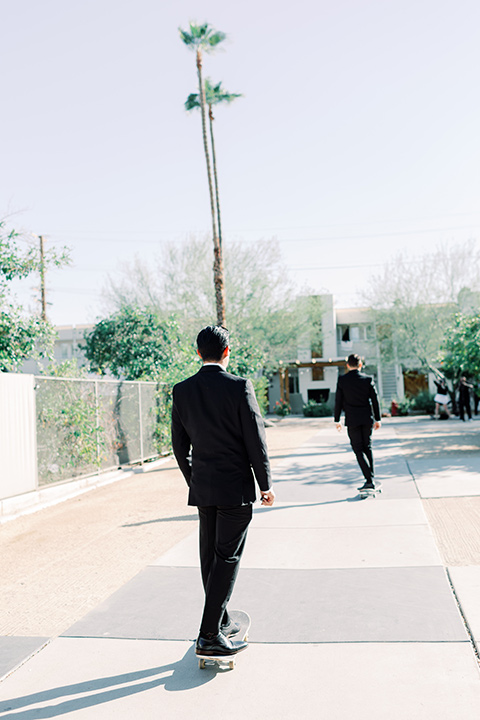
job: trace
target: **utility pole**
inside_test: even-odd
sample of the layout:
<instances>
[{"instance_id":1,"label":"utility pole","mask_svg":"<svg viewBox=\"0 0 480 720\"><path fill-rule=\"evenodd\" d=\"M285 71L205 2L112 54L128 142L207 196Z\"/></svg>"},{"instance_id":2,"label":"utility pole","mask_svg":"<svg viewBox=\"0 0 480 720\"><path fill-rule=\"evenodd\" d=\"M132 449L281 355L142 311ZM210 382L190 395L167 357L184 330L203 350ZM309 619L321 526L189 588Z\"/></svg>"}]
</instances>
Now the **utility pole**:
<instances>
[{"instance_id":1,"label":"utility pole","mask_svg":"<svg viewBox=\"0 0 480 720\"><path fill-rule=\"evenodd\" d=\"M42 320L47 321L46 312L46 301L45 278L45 273L44 250L44 240L43 236L39 236L40 246L40 279L41 301L41 316Z\"/></svg>"}]
</instances>

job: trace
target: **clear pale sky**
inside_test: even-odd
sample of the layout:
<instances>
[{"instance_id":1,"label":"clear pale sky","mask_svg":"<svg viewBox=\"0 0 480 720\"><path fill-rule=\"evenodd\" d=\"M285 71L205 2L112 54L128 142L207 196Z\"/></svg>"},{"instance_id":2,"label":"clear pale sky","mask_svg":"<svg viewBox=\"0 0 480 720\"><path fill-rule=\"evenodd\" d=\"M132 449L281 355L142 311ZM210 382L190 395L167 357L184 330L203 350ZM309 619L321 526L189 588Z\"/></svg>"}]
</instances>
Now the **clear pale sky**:
<instances>
[{"instance_id":1,"label":"clear pale sky","mask_svg":"<svg viewBox=\"0 0 480 720\"><path fill-rule=\"evenodd\" d=\"M49 318L56 324L92 323L104 310L100 295L107 273L113 274L136 253L150 261L167 239L183 242L188 234L210 231L209 205L199 114L186 114L182 106L188 94L197 90L194 56L181 42L177 31L191 20L206 21L230 36L223 50L204 58L205 75L245 97L216 112L216 134L225 242L232 238L251 244L260 238L277 237L296 283L335 294L337 306L355 305L369 275L401 249L414 256L433 249L439 242L454 243L479 236L480 226L480 3L476 0L298 0L287 5L259 0L232 3L217 0L1 0L0 55L2 81L0 211L10 227L45 236L49 246L67 245L72 249L73 267L48 275ZM18 296L34 303L33 281Z\"/></svg>"}]
</instances>

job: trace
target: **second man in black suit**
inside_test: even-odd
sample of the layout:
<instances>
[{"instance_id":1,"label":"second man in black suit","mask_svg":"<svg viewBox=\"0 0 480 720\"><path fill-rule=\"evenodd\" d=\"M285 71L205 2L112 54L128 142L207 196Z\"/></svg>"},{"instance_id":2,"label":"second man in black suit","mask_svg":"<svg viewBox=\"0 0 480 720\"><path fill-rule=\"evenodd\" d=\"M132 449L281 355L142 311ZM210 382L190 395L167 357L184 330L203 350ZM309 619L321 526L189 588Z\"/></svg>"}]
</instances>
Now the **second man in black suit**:
<instances>
[{"instance_id":1,"label":"second man in black suit","mask_svg":"<svg viewBox=\"0 0 480 720\"><path fill-rule=\"evenodd\" d=\"M175 386L173 390L172 429L172 443L175 456L189 488L188 505L197 506L200 524L200 562L205 595L205 603L196 650L198 654L227 656L235 654L246 647L247 642L231 640L240 629L229 618L227 607L236 579L256 496L255 480L259 487L263 505L272 506L274 501L264 425L251 381L232 375L226 371L229 359L229 334L225 328L218 326L207 326L197 336L198 353L204 362L198 373Z\"/></svg>"},{"instance_id":2,"label":"second man in black suit","mask_svg":"<svg viewBox=\"0 0 480 720\"><path fill-rule=\"evenodd\" d=\"M347 360L347 373L338 378L335 402L335 412L334 419L337 429L341 430L340 416L343 409L345 416L345 422L352 447L365 479L365 483L359 490L375 488L374 477L374 464L371 443L372 429L377 429L381 426L379 402L373 378L361 372L362 362L358 354L351 354Z\"/></svg>"}]
</instances>

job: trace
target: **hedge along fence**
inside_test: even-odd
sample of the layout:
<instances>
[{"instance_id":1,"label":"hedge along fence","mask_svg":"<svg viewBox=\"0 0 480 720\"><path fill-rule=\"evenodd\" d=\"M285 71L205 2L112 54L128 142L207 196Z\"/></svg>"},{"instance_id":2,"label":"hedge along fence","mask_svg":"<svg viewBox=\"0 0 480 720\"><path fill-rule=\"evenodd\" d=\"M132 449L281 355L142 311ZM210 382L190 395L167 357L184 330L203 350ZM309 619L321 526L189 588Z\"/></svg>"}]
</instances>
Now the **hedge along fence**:
<instances>
[{"instance_id":1,"label":"hedge along fence","mask_svg":"<svg viewBox=\"0 0 480 720\"><path fill-rule=\"evenodd\" d=\"M124 465L146 461L171 451L171 420L172 384L141 381L92 380L88 379L36 376L36 395L38 484L43 485L96 473ZM264 414L268 403L266 395L268 384L267 378L261 377L252 380L261 410Z\"/></svg>"},{"instance_id":2,"label":"hedge along fence","mask_svg":"<svg viewBox=\"0 0 480 720\"><path fill-rule=\"evenodd\" d=\"M162 388L154 382L75 379L40 376L36 379L37 448L39 485L65 480L151 459L168 449L169 419L162 409Z\"/></svg>"}]
</instances>

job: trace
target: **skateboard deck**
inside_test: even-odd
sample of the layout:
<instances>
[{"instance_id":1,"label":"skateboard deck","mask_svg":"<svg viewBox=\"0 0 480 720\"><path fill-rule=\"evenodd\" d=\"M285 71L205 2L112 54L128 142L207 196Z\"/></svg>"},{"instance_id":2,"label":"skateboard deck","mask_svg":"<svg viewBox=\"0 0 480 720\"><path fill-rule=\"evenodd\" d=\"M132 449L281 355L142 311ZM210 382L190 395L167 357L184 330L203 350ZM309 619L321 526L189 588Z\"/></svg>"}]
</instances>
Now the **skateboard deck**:
<instances>
[{"instance_id":1,"label":"skateboard deck","mask_svg":"<svg viewBox=\"0 0 480 720\"><path fill-rule=\"evenodd\" d=\"M232 641L238 640L247 641L248 639L248 633L251 623L251 619L247 612L237 610L233 610L229 612L230 617L240 628L239 633L232 637ZM197 654L200 669L204 669L207 664L220 665L228 665L229 669L234 669L237 655L227 656L214 656Z\"/></svg>"},{"instance_id":2,"label":"skateboard deck","mask_svg":"<svg viewBox=\"0 0 480 720\"><path fill-rule=\"evenodd\" d=\"M377 483L375 487L376 488L371 489L359 490L359 494L361 499L371 498L369 497L375 498L377 494L382 492L382 485L381 483Z\"/></svg>"}]
</instances>

